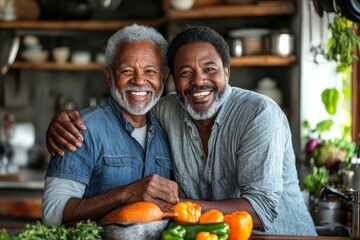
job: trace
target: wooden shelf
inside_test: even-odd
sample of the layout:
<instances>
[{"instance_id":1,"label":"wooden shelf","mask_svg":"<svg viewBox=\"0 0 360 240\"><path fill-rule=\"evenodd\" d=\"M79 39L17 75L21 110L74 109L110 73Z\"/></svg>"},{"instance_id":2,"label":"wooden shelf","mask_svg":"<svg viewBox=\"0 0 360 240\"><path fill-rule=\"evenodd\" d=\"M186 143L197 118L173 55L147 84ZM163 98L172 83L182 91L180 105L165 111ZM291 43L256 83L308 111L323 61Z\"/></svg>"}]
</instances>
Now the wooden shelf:
<instances>
[{"instance_id":1,"label":"wooden shelf","mask_svg":"<svg viewBox=\"0 0 360 240\"><path fill-rule=\"evenodd\" d=\"M47 30L51 29L56 30L116 30L128 25L135 23L158 27L164 25L170 20L193 19L220 18L240 17L253 16L288 15L294 14L296 10L294 1L277 0L279 1L261 1L255 4L227 4L206 6L195 8L185 11L174 10L166 6L166 15L155 19L135 19L113 20L46 20L24 21L18 21L0 22L0 29L42 29Z\"/></svg>"},{"instance_id":2,"label":"wooden shelf","mask_svg":"<svg viewBox=\"0 0 360 240\"><path fill-rule=\"evenodd\" d=\"M292 55L291 56L283 57L272 55L259 55L255 56L250 56L236 57L232 57L230 60L230 64L235 67L238 66L287 66L292 64L296 62L296 56Z\"/></svg>"},{"instance_id":3,"label":"wooden shelf","mask_svg":"<svg viewBox=\"0 0 360 240\"><path fill-rule=\"evenodd\" d=\"M45 20L31 21L20 21L4 22L0 22L0 29L39 29L50 30L48 29L57 30L117 30L125 26L130 25L135 23L139 24L143 24L151 26L156 27L160 26L166 23L166 17L162 17L157 19L137 19L115 20L108 21L104 20L100 20L72 21L71 20L65 21L59 21L53 20L49 21Z\"/></svg>"},{"instance_id":4,"label":"wooden shelf","mask_svg":"<svg viewBox=\"0 0 360 240\"><path fill-rule=\"evenodd\" d=\"M76 71L90 71L88 70L96 71L100 71L104 70L104 65L99 63L77 64L69 63L59 64L54 62L36 63L27 62L21 61L15 61L11 67L12 69L33 70L43 70ZM237 66L287 66L292 64L296 62L296 56L281 57L272 55L260 55L258 56L231 57L230 61L232 66L236 67Z\"/></svg>"},{"instance_id":5,"label":"wooden shelf","mask_svg":"<svg viewBox=\"0 0 360 240\"><path fill-rule=\"evenodd\" d=\"M61 64L53 62L38 63L34 63L19 61L15 61L11 67L12 69L33 70L57 70L62 71L66 70L71 71L87 71L91 70L100 71L104 70L104 65L99 63L76 64L72 63L67 63Z\"/></svg>"},{"instance_id":6,"label":"wooden shelf","mask_svg":"<svg viewBox=\"0 0 360 240\"><path fill-rule=\"evenodd\" d=\"M237 4L219 5L204 7L195 8L185 11L174 10L170 8L167 9L167 16L169 20L184 19L192 19L215 18L245 17L248 16L259 16L282 15L290 15L295 14L296 10L295 3L292 1L264 1L256 4Z\"/></svg>"}]
</instances>

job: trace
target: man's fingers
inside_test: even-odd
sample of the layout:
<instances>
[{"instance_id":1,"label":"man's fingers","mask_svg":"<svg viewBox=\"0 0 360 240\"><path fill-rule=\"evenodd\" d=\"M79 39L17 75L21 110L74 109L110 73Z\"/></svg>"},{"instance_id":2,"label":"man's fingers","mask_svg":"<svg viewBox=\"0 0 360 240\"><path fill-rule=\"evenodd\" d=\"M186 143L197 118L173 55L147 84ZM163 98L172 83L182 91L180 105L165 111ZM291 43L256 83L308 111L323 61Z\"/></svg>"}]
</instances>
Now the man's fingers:
<instances>
[{"instance_id":1,"label":"man's fingers","mask_svg":"<svg viewBox=\"0 0 360 240\"><path fill-rule=\"evenodd\" d=\"M49 140L47 144L48 151L49 151L52 156L55 156L57 154L61 156L64 156L64 151L60 148L58 147L56 143L50 140Z\"/></svg>"},{"instance_id":2,"label":"man's fingers","mask_svg":"<svg viewBox=\"0 0 360 240\"><path fill-rule=\"evenodd\" d=\"M153 180L150 184L149 192L153 198L156 198L164 201L170 204L177 204L178 202L178 195L177 184L174 182L160 176L156 175L154 175Z\"/></svg>"},{"instance_id":3,"label":"man's fingers","mask_svg":"<svg viewBox=\"0 0 360 240\"><path fill-rule=\"evenodd\" d=\"M62 135L65 139L69 140L72 144L76 144L79 141L83 141L83 138L79 131L74 124L73 120L70 115L69 115L65 112L61 112L55 119L55 120L53 124L58 130Z\"/></svg>"},{"instance_id":4,"label":"man's fingers","mask_svg":"<svg viewBox=\"0 0 360 240\"><path fill-rule=\"evenodd\" d=\"M68 145L79 147L83 146L82 145L82 142L77 139L69 129L73 128L72 129L71 131L77 131L74 125L70 124L72 126L68 128L67 127L69 126L65 126L65 127L61 124L57 122L52 123L52 127L49 131L49 138L56 142L57 142L62 145L61 146L69 148Z\"/></svg>"},{"instance_id":5,"label":"man's fingers","mask_svg":"<svg viewBox=\"0 0 360 240\"><path fill-rule=\"evenodd\" d=\"M86 130L86 127L80 116L79 112L75 111L71 111L67 112L67 113L69 117L74 123L76 126L82 130Z\"/></svg>"}]
</instances>

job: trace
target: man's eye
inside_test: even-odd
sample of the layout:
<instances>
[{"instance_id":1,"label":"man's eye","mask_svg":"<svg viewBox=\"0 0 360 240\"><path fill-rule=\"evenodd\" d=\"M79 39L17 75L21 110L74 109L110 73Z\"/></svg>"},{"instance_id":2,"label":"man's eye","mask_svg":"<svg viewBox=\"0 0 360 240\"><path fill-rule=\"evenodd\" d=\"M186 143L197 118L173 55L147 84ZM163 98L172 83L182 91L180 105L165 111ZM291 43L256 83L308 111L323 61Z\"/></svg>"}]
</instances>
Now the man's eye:
<instances>
[{"instance_id":1,"label":"man's eye","mask_svg":"<svg viewBox=\"0 0 360 240\"><path fill-rule=\"evenodd\" d=\"M189 77L193 74L192 73L191 71L184 71L180 72L179 76L182 77Z\"/></svg>"},{"instance_id":2,"label":"man's eye","mask_svg":"<svg viewBox=\"0 0 360 240\"><path fill-rule=\"evenodd\" d=\"M149 69L144 71L145 73L145 74L153 76L158 74L158 71L152 69Z\"/></svg>"},{"instance_id":3,"label":"man's eye","mask_svg":"<svg viewBox=\"0 0 360 240\"><path fill-rule=\"evenodd\" d=\"M132 75L134 71L130 69L124 69L120 71L121 74L126 75Z\"/></svg>"},{"instance_id":4,"label":"man's eye","mask_svg":"<svg viewBox=\"0 0 360 240\"><path fill-rule=\"evenodd\" d=\"M204 72L209 73L216 71L216 69L214 68L206 68L204 71Z\"/></svg>"}]
</instances>

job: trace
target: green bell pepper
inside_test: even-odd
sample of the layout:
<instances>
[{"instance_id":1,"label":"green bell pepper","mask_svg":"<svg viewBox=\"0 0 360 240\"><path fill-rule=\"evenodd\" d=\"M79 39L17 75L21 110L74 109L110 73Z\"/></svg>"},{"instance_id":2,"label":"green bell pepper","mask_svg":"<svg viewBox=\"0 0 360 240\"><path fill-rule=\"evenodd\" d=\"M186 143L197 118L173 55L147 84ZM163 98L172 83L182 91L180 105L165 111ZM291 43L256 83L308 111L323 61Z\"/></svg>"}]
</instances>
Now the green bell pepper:
<instances>
[{"instance_id":1,"label":"green bell pepper","mask_svg":"<svg viewBox=\"0 0 360 240\"><path fill-rule=\"evenodd\" d=\"M176 226L171 226L164 231L161 236L161 240L183 240L186 234L186 232L185 228L179 225L174 225Z\"/></svg>"},{"instance_id":2,"label":"green bell pepper","mask_svg":"<svg viewBox=\"0 0 360 240\"><path fill-rule=\"evenodd\" d=\"M176 222L172 222L169 226L171 227L169 228L176 226L181 226L185 229L186 233L184 240L195 240L198 233L202 231L208 232L214 234L218 236L219 240L226 240L228 239L228 235L230 230L228 224L224 222L214 223L202 223L204 224L196 223L188 223Z\"/></svg>"}]
</instances>

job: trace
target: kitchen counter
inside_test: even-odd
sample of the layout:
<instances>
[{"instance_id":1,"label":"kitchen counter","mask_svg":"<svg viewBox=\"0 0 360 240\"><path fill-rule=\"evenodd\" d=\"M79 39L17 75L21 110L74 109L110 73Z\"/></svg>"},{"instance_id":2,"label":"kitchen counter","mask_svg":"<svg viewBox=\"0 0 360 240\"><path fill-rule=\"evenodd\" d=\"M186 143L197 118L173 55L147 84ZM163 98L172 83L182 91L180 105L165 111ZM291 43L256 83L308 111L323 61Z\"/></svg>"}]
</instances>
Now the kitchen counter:
<instances>
[{"instance_id":1,"label":"kitchen counter","mask_svg":"<svg viewBox=\"0 0 360 240\"><path fill-rule=\"evenodd\" d=\"M41 220L41 214L42 194L44 186L44 177L45 173L43 170L21 169L17 174L0 175L0 228L23 228L28 223L34 223L39 220Z\"/></svg>"},{"instance_id":2,"label":"kitchen counter","mask_svg":"<svg viewBox=\"0 0 360 240\"><path fill-rule=\"evenodd\" d=\"M295 236L275 235L256 235L250 237L249 240L351 240L351 238L349 237L343 237L323 236ZM20 230L8 229L7 231L10 236L14 236L20 233Z\"/></svg>"},{"instance_id":3,"label":"kitchen counter","mask_svg":"<svg viewBox=\"0 0 360 240\"><path fill-rule=\"evenodd\" d=\"M344 237L326 236L294 236L276 235L254 235L249 238L251 240L351 240L351 238L349 237Z\"/></svg>"},{"instance_id":4,"label":"kitchen counter","mask_svg":"<svg viewBox=\"0 0 360 240\"><path fill-rule=\"evenodd\" d=\"M14 174L2 175L0 175L0 190L9 189L18 189L39 190L43 190L45 172L42 170L25 169L21 169L18 173Z\"/></svg>"}]
</instances>

